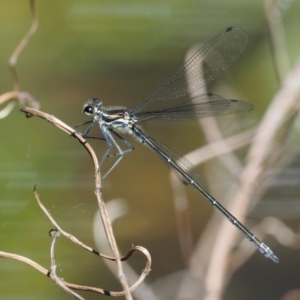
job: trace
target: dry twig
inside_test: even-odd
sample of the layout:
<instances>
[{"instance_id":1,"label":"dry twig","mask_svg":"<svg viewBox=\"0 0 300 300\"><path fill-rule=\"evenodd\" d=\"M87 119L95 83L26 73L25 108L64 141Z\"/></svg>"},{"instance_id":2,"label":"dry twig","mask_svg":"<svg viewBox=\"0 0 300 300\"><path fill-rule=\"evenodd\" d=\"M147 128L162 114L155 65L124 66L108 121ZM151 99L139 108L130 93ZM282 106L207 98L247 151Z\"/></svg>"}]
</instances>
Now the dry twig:
<instances>
[{"instance_id":1,"label":"dry twig","mask_svg":"<svg viewBox=\"0 0 300 300\"><path fill-rule=\"evenodd\" d=\"M87 150L93 161L95 173L95 185L96 187L95 192L98 202L101 217L107 238L108 238L109 244L114 254L114 258L109 258L116 261L117 263L119 278L123 286L127 300L132 298L130 292L133 287L135 288L139 285L136 282L130 289L128 286L127 281L122 269L121 260L126 258L121 259L116 243L113 232L104 203L102 198L101 187L101 175L99 171L99 166L97 157L91 146L86 142L86 140L73 129L55 117L34 109L28 107L20 109L28 115L34 115L44 119L48 121L66 133L70 135L75 137L85 148ZM38 202L40 206L54 225L59 229L61 233L68 237L69 239L85 248L85 249L95 253L96 251L89 247L85 245L77 239L71 235L62 230L58 225L53 219L48 212L48 211L43 207L35 190L35 195ZM138 283L142 281L150 271L151 259L148 253L144 248L138 246L134 246L125 257L129 257L133 251L137 250L141 251L146 255L147 259L147 265ZM107 258L109 257L105 256Z\"/></svg>"},{"instance_id":2,"label":"dry twig","mask_svg":"<svg viewBox=\"0 0 300 300\"><path fill-rule=\"evenodd\" d=\"M40 104L34 97L34 96L27 92L20 90L20 83L18 75L16 69L16 65L19 57L36 31L38 26L38 21L36 12L35 7L35 0L30 0L30 4L32 17L32 23L30 28L28 32L21 41L14 51L9 60L9 65L12 73L14 86L13 90L0 95L0 105L7 103L7 104L0 112L0 119L6 117L12 110L15 105L11 100L18 99L21 106L26 104L36 109L40 109Z\"/></svg>"}]
</instances>

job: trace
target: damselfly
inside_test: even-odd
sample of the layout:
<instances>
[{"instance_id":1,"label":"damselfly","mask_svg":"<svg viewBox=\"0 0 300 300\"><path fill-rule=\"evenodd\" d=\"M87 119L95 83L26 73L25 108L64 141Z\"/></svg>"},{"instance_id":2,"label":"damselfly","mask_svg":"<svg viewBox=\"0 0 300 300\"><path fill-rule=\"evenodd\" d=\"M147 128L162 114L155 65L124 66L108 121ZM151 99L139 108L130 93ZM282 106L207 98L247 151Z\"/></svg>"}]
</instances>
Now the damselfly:
<instances>
[{"instance_id":1,"label":"damselfly","mask_svg":"<svg viewBox=\"0 0 300 300\"><path fill-rule=\"evenodd\" d=\"M254 108L251 104L238 100L228 100L214 94L207 94L194 97L164 109L144 111L151 102L176 99L186 96L211 82L227 69L242 53L248 41L247 33L242 29L235 27L229 27L217 34L205 44L179 69L165 83L159 87L133 109L121 108L106 108L102 106L102 101L96 98L89 101L84 105L83 112L93 120L85 123L89 125L82 136L88 137L90 131L95 124L98 123L108 146L107 150L100 160L100 167L108 157L117 156L117 160L103 177L108 175L123 157L125 153L132 151L134 147L120 134L130 134L140 142L148 146L173 170L178 174L185 184L192 186L201 194L250 240L260 252L266 257L277 263L279 259L268 246L262 242L231 214L221 204L202 188L199 178L199 173L192 168L192 164L171 149L151 137L137 124L155 118L171 120L184 120L237 113L247 112ZM120 145L120 141L127 147L124 151ZM185 77L187 73L189 77L189 85ZM111 154L112 149L116 149L116 153Z\"/></svg>"}]
</instances>

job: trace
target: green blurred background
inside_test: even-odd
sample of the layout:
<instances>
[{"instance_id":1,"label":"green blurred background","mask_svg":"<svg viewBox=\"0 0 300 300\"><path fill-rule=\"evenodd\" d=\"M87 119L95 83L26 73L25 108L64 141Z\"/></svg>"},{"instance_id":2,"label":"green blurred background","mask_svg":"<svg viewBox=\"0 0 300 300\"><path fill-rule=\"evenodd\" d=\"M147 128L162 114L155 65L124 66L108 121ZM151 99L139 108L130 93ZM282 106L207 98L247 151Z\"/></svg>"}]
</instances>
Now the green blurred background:
<instances>
[{"instance_id":1,"label":"green blurred background","mask_svg":"<svg viewBox=\"0 0 300 300\"><path fill-rule=\"evenodd\" d=\"M216 0L130 1L114 0L60 1L35 1L39 24L37 32L21 56L17 66L22 90L29 91L41 102L41 110L54 115L72 126L87 120L82 113L82 104L91 97L100 97L106 105L118 105L133 107L177 69L183 62L186 51L195 44L204 42L227 26L239 26L249 33L249 45L237 63L209 89L233 98L238 97L254 104L256 109L248 115L234 118L243 129L257 124L278 88L273 69L263 0ZM0 151L0 230L1 250L27 256L48 268L50 264L48 231L52 226L38 207L33 196L33 187L36 183L43 202L62 227L93 247L92 221L97 208L94 192L93 167L83 148L72 138L68 137L50 124L38 118L26 119L17 106L8 117L0 121L1 146ZM132 243L145 246L152 253L153 269L146 282L150 284L161 277L184 269L178 244L174 211L168 170L152 152L133 141L136 150L126 157L105 182L103 192L105 201L122 197L128 205L128 213L113 224L120 251L125 253ZM224 299L280 299L287 292L298 287L300 277L298 252L285 249L274 242L272 246L281 259L280 265L272 264L257 253L233 277L224 295ZM101 260L61 237L57 246L58 275L71 282L97 286L110 290L120 290L120 285ZM0 299L66 299L71 298L50 280L24 264L3 258L0 262ZM29 1L5 1L0 1L0 81L1 93L11 90L13 85L8 66L9 56L31 25ZM181 124L158 122L144 127L150 134L183 154L203 145L205 141L195 121ZM287 46L291 66L299 55L300 1L281 1ZM195 242L200 235L212 212L212 208L194 192L186 191L190 194L192 223ZM138 254L130 260L138 273L143 266L143 258ZM209 178L209 163L201 169L205 179L212 183L215 178ZM87 293L86 299L97 299L106 297ZM228 86L222 92L219 86Z\"/></svg>"}]
</instances>

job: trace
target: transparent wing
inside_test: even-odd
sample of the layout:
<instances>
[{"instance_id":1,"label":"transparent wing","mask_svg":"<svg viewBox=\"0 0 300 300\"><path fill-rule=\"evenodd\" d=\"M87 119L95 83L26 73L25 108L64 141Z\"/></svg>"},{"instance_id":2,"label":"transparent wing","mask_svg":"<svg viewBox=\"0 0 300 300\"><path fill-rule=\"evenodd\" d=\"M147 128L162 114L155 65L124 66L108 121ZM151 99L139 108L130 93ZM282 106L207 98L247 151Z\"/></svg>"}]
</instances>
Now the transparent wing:
<instances>
[{"instance_id":1,"label":"transparent wing","mask_svg":"<svg viewBox=\"0 0 300 300\"><path fill-rule=\"evenodd\" d=\"M205 44L179 69L162 85L155 90L138 105L134 110L135 113L142 111L143 108L152 102L160 100L167 100L182 97L206 85L212 81L225 71L240 55L243 51L248 41L248 34L243 30L236 27L229 27L220 32L211 39ZM185 75L188 71L190 84L187 86ZM198 68L200 64L203 68Z\"/></svg>"},{"instance_id":2,"label":"transparent wing","mask_svg":"<svg viewBox=\"0 0 300 300\"><path fill-rule=\"evenodd\" d=\"M166 159L164 155L166 155L172 160L177 163L178 166L185 172L190 176L192 177L194 181L198 183L200 186L205 187L204 179L194 165L188 160L174 150L170 148L164 144L152 138L148 137L149 140L154 144L158 151L159 152L156 152L166 164L170 167L170 165ZM177 172L175 168L171 168L179 177L182 183L188 185L190 184L181 174Z\"/></svg>"},{"instance_id":3,"label":"transparent wing","mask_svg":"<svg viewBox=\"0 0 300 300\"><path fill-rule=\"evenodd\" d=\"M159 118L171 120L186 120L194 118L201 118L224 115L247 112L253 109L254 107L252 104L238 100L228 100L214 94L206 94L190 99L189 100L162 110L150 111L143 113L137 113L136 116L137 122L140 122L148 120L152 118Z\"/></svg>"}]
</instances>

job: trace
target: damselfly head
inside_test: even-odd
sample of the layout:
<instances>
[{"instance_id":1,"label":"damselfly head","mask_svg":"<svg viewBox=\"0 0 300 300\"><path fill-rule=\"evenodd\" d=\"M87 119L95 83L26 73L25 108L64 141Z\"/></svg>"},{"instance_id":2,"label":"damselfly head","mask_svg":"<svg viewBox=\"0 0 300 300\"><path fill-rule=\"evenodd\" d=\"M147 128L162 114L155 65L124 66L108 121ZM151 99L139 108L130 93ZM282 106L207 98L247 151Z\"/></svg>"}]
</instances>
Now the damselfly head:
<instances>
[{"instance_id":1,"label":"damselfly head","mask_svg":"<svg viewBox=\"0 0 300 300\"><path fill-rule=\"evenodd\" d=\"M88 116L93 116L102 105L102 101L101 100L97 98L94 98L88 101L88 102L84 104L83 109L83 113Z\"/></svg>"}]
</instances>

